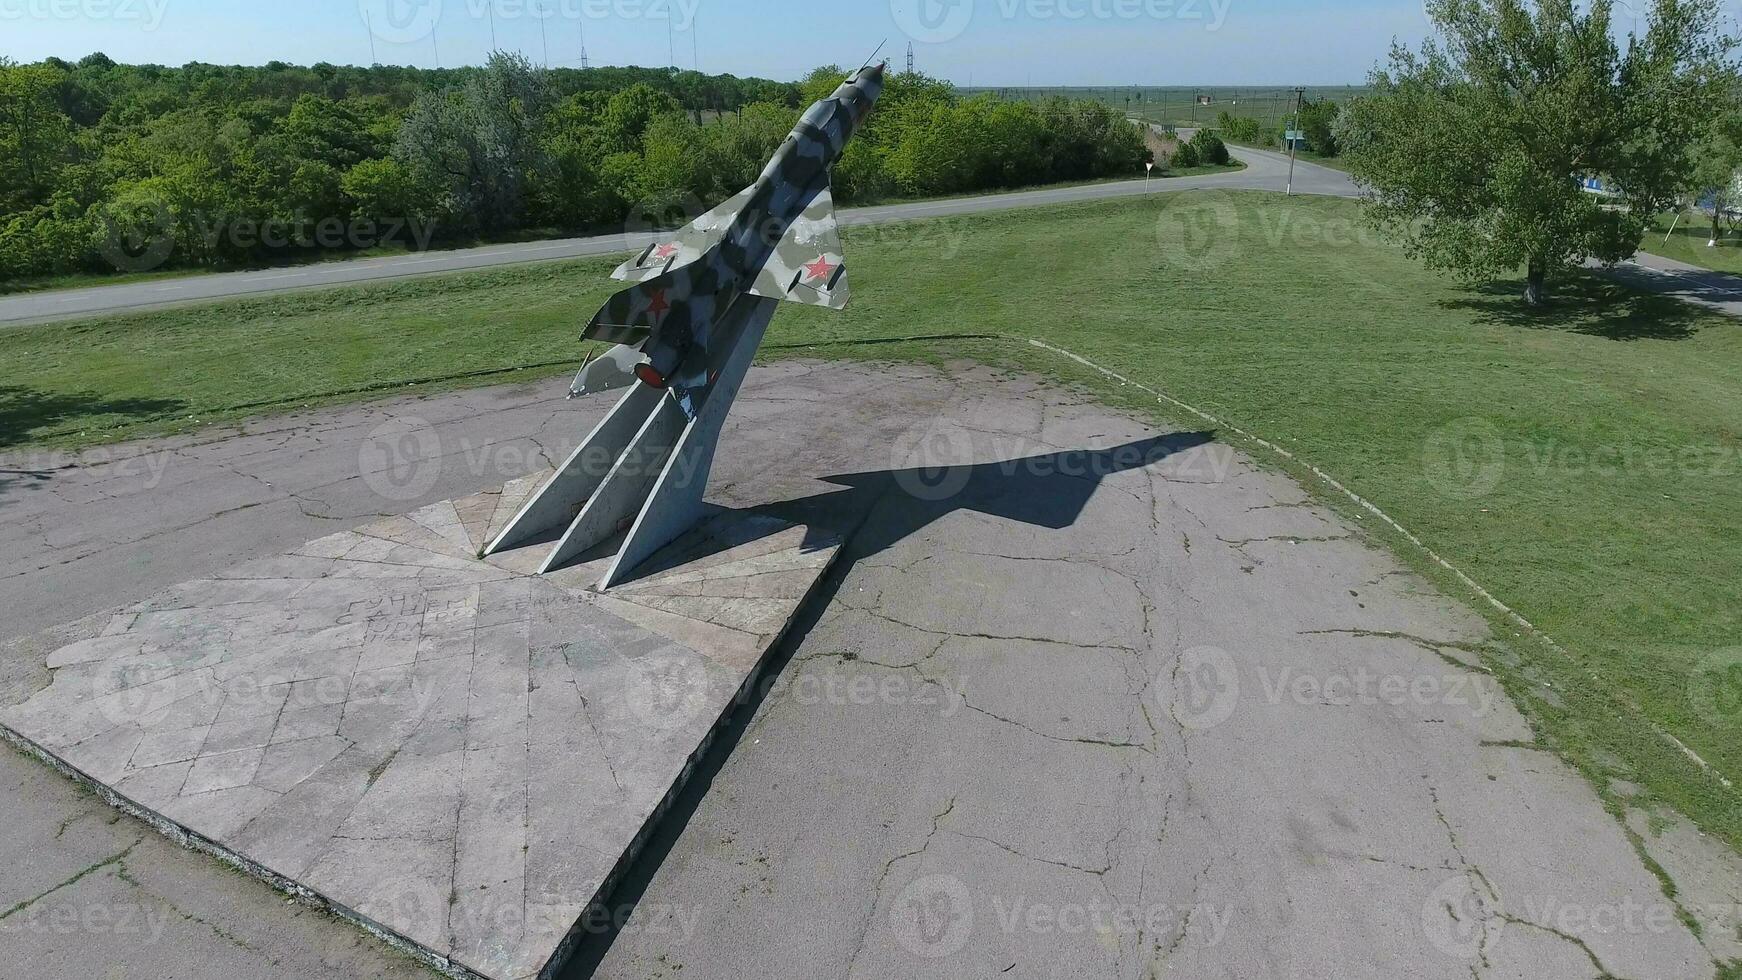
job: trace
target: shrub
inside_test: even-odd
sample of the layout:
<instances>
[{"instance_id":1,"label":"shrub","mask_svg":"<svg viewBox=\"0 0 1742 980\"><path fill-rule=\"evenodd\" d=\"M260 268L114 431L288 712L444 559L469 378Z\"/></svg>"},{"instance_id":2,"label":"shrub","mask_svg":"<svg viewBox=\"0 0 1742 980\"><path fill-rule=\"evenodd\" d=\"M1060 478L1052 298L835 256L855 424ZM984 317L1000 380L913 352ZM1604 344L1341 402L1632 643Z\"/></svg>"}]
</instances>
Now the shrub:
<instances>
[{"instance_id":1,"label":"shrub","mask_svg":"<svg viewBox=\"0 0 1742 980\"><path fill-rule=\"evenodd\" d=\"M1217 128L1230 140L1238 143L1255 144L1263 140L1263 129L1258 120L1246 117L1235 117L1224 111L1219 114Z\"/></svg>"},{"instance_id":2,"label":"shrub","mask_svg":"<svg viewBox=\"0 0 1742 980\"><path fill-rule=\"evenodd\" d=\"M1189 145L1193 148L1200 165L1213 166L1224 166L1230 162L1230 154L1223 140L1209 130L1201 130L1193 138Z\"/></svg>"}]
</instances>

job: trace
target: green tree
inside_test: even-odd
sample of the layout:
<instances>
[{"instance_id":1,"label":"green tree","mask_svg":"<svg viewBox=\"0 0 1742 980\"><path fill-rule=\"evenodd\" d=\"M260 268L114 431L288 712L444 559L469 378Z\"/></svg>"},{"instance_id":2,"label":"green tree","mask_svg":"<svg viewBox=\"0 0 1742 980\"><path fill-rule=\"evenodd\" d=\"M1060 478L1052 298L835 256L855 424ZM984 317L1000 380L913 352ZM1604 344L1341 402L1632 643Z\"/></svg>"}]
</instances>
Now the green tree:
<instances>
[{"instance_id":1,"label":"green tree","mask_svg":"<svg viewBox=\"0 0 1742 980\"><path fill-rule=\"evenodd\" d=\"M474 228L490 234L513 228L521 218L529 179L545 166L541 128L549 110L547 78L522 56L496 52L482 70L471 75L463 84L419 97L399 133L394 158L413 172L418 182L445 186L454 205L452 209Z\"/></svg>"},{"instance_id":2,"label":"green tree","mask_svg":"<svg viewBox=\"0 0 1742 980\"><path fill-rule=\"evenodd\" d=\"M364 160L382 155L370 128L370 121L358 106L313 95L304 95L297 98L283 124L283 130L296 154L304 161L323 163L339 170L345 170Z\"/></svg>"},{"instance_id":3,"label":"green tree","mask_svg":"<svg viewBox=\"0 0 1742 980\"><path fill-rule=\"evenodd\" d=\"M12 212L47 200L55 175L72 143L72 123L56 104L55 93L61 78L57 70L44 66L19 66L0 58L0 213Z\"/></svg>"},{"instance_id":4,"label":"green tree","mask_svg":"<svg viewBox=\"0 0 1742 980\"><path fill-rule=\"evenodd\" d=\"M681 112L683 107L671 96L644 84L637 84L611 96L597 121L599 135L606 153L641 152L643 148L643 137L653 120Z\"/></svg>"},{"instance_id":5,"label":"green tree","mask_svg":"<svg viewBox=\"0 0 1742 980\"><path fill-rule=\"evenodd\" d=\"M1374 94L1353 103L1340 124L1340 140L1354 178L1372 191L1367 206L1372 221L1399 234L1407 249L1433 267L1480 279L1526 269L1525 300L1533 306L1545 302L1548 277L1592 258L1613 263L1634 254L1650 221L1673 202L1690 177L1693 148L1710 114L1717 83L1728 74L1732 41L1717 30L1717 0L1658 0L1647 32L1620 49L1612 31L1611 0L1576 6L1572 0L1428 0L1427 8L1441 34L1416 52L1394 45L1389 68L1374 72ZM1601 176L1624 194L1619 208L1582 191L1581 179Z\"/></svg>"},{"instance_id":6,"label":"green tree","mask_svg":"<svg viewBox=\"0 0 1742 980\"><path fill-rule=\"evenodd\" d=\"M1304 133L1307 144L1316 152L1326 157L1336 157L1340 150L1335 137L1335 126L1340 110L1338 103L1327 99L1303 102L1298 114L1298 128Z\"/></svg>"},{"instance_id":7,"label":"green tree","mask_svg":"<svg viewBox=\"0 0 1742 980\"><path fill-rule=\"evenodd\" d=\"M1742 104L1733 92L1723 100L1709 122L1703 137L1696 151L1695 162L1687 189L1699 197L1709 197L1711 204L1711 240L1715 242L1722 236L1722 223L1725 216L1742 205L1742 127Z\"/></svg>"},{"instance_id":8,"label":"green tree","mask_svg":"<svg viewBox=\"0 0 1742 980\"><path fill-rule=\"evenodd\" d=\"M356 214L378 220L411 220L426 221L437 216L439 188L419 181L417 174L393 158L363 160L345 173L340 182L341 190Z\"/></svg>"},{"instance_id":9,"label":"green tree","mask_svg":"<svg viewBox=\"0 0 1742 980\"><path fill-rule=\"evenodd\" d=\"M1210 130L1201 130L1189 141L1200 166L1225 166L1230 163L1231 157L1225 143Z\"/></svg>"},{"instance_id":10,"label":"green tree","mask_svg":"<svg viewBox=\"0 0 1742 980\"><path fill-rule=\"evenodd\" d=\"M1265 142L1263 128L1257 119L1249 117L1237 117L1224 110L1218 114L1217 128L1226 139L1237 143L1257 145Z\"/></svg>"}]
</instances>

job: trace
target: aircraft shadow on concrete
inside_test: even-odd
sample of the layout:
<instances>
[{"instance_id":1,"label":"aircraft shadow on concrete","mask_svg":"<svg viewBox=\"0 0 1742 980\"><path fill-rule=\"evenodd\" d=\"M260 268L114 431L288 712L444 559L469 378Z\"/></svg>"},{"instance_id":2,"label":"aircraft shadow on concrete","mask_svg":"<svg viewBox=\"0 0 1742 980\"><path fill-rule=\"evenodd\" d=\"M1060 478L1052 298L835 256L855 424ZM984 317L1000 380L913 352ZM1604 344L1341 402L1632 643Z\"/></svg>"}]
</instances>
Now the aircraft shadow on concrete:
<instances>
[{"instance_id":1,"label":"aircraft shadow on concrete","mask_svg":"<svg viewBox=\"0 0 1742 980\"><path fill-rule=\"evenodd\" d=\"M1109 449L1065 451L954 467L877 471L824 478L843 489L748 510L819 528L817 546L825 535L838 534L845 540L843 553L771 653L756 683L751 684L682 788L609 899L604 928L588 929L556 976L562 980L593 978L615 940L618 927L636 907L768 694L768 678L779 676L828 607L854 563L877 554L948 515L966 510L1055 530L1074 526L1104 479L1119 473L1152 465L1174 455L1216 442L1213 432L1189 432L1149 438ZM912 488L932 488L916 496Z\"/></svg>"},{"instance_id":2,"label":"aircraft shadow on concrete","mask_svg":"<svg viewBox=\"0 0 1742 980\"><path fill-rule=\"evenodd\" d=\"M1105 449L1069 450L995 461L828 476L821 480L845 489L748 509L743 513L768 515L809 527L805 549L825 547L835 535L848 540L840 561L850 563L878 554L956 511L970 511L1057 531L1075 524L1104 478L1149 466L1174 455L1215 442L1213 432L1191 432L1152 437ZM635 580L711 555L716 550L744 543L734 539L710 546L657 556L636 571ZM727 509L709 508L714 515Z\"/></svg>"},{"instance_id":3,"label":"aircraft shadow on concrete","mask_svg":"<svg viewBox=\"0 0 1742 980\"><path fill-rule=\"evenodd\" d=\"M1192 432L1153 437L1106 449L1069 450L1004 460L945 467L925 467L827 477L823 480L847 489L790 502L791 507L823 510L815 524L828 525L828 514L864 514L864 522L852 537L849 558L855 560L879 554L911 535L958 511L969 511L1057 531L1074 526L1104 479L1130 470L1146 468L1174 455L1215 442L1213 432Z\"/></svg>"}]
</instances>

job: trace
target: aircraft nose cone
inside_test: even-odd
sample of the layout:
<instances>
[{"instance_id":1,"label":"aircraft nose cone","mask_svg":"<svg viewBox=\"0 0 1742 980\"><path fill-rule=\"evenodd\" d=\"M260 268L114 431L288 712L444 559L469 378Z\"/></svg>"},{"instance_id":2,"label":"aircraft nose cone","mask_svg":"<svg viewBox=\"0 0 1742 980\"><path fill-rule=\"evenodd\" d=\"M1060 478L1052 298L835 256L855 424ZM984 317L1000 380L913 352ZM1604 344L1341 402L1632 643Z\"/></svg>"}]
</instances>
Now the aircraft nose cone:
<instances>
[{"instance_id":1,"label":"aircraft nose cone","mask_svg":"<svg viewBox=\"0 0 1742 980\"><path fill-rule=\"evenodd\" d=\"M887 67L887 62L880 63L870 68L868 73L870 77L882 82L884 78Z\"/></svg>"}]
</instances>

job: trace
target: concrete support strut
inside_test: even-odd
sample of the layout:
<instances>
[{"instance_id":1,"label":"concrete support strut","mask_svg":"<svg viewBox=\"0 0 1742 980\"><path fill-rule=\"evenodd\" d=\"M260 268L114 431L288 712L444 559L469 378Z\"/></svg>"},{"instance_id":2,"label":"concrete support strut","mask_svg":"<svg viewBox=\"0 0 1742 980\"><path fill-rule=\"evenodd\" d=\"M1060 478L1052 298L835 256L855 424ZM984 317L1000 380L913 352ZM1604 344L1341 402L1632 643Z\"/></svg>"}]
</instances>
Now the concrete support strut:
<instances>
[{"instance_id":1,"label":"concrete support strut","mask_svg":"<svg viewBox=\"0 0 1742 980\"><path fill-rule=\"evenodd\" d=\"M487 555L523 546L566 526L540 569L541 575L562 568L589 550L627 530L618 554L598 586L602 591L627 580L641 563L692 527L703 514L703 499L723 426L779 301L746 295L737 300L718 323L708 390L693 393L695 417L686 416L676 394L636 383L486 549Z\"/></svg>"}]
</instances>

